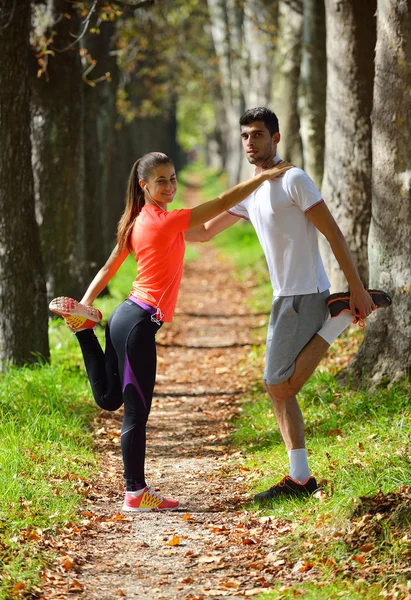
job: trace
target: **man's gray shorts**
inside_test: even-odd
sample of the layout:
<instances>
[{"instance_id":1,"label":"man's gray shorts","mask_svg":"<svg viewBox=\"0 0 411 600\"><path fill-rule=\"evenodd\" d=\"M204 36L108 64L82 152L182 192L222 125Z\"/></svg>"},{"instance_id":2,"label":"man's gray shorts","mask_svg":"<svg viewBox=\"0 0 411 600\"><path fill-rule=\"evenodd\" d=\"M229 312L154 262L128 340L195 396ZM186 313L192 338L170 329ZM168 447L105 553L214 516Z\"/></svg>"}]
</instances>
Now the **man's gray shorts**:
<instances>
[{"instance_id":1,"label":"man's gray shorts","mask_svg":"<svg viewBox=\"0 0 411 600\"><path fill-rule=\"evenodd\" d=\"M266 364L264 374L264 378L268 384L273 385L282 383L288 380L295 370L295 360L303 348L320 329L329 316L326 300L329 294L328 290L321 293L302 295L276 297L273 302L267 335L266 356Z\"/></svg>"}]
</instances>

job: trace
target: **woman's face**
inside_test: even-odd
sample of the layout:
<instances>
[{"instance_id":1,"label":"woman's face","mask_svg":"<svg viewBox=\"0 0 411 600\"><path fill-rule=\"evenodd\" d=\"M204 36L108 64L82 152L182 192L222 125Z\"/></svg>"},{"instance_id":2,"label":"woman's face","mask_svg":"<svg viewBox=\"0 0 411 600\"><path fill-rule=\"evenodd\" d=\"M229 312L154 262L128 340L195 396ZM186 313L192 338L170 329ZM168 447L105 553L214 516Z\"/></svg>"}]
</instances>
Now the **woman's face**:
<instances>
[{"instance_id":1,"label":"woman's face","mask_svg":"<svg viewBox=\"0 0 411 600\"><path fill-rule=\"evenodd\" d=\"M177 182L174 165L168 164L153 169L147 181L140 180L140 184L144 190L145 186L146 186L145 192L149 192L148 199L152 198L156 202L160 204L167 204L172 202L177 190Z\"/></svg>"}]
</instances>

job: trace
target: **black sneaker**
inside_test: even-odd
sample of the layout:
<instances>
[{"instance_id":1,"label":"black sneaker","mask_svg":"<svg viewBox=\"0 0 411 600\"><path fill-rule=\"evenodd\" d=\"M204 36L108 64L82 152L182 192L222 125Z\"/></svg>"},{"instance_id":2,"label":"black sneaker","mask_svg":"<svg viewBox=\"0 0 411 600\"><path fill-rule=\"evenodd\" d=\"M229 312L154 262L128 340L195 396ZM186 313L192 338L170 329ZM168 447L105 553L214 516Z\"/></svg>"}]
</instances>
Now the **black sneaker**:
<instances>
[{"instance_id":1,"label":"black sneaker","mask_svg":"<svg viewBox=\"0 0 411 600\"><path fill-rule=\"evenodd\" d=\"M268 490L255 495L253 501L258 502L268 500L282 496L308 496L313 494L318 488L316 480L312 475L305 483L300 483L294 480L289 476L285 476L279 483L273 486Z\"/></svg>"},{"instance_id":2,"label":"black sneaker","mask_svg":"<svg viewBox=\"0 0 411 600\"><path fill-rule=\"evenodd\" d=\"M327 303L331 317L335 317L344 311L350 311L349 301L350 297L350 292L341 292L330 295L327 299ZM378 308L391 306L392 300L388 293L381 290L367 289L374 303ZM356 322L359 318L359 314L356 320Z\"/></svg>"}]
</instances>

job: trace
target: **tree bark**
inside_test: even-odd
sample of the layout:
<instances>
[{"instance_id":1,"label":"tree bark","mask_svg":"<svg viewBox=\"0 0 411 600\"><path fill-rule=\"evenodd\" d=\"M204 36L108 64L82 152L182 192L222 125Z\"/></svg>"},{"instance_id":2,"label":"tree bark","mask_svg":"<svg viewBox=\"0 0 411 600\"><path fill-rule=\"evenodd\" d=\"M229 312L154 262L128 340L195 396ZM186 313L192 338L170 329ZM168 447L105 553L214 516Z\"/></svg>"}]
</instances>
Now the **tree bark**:
<instances>
[{"instance_id":1,"label":"tree bark","mask_svg":"<svg viewBox=\"0 0 411 600\"><path fill-rule=\"evenodd\" d=\"M367 241L371 211L371 175L372 171L371 132L372 91L374 74L375 22L376 0L326 0L327 54L327 83L325 161L322 194L346 238L363 282L368 283ZM321 249L326 268L334 291L347 289L347 282L327 243L321 240Z\"/></svg>"},{"instance_id":2,"label":"tree bark","mask_svg":"<svg viewBox=\"0 0 411 600\"><path fill-rule=\"evenodd\" d=\"M208 0L211 24L211 33L216 53L219 60L219 68L221 76L221 85L225 114L220 116L225 126L222 130L226 140L227 156L225 162L229 177L230 185L237 183L241 176L243 161L241 142L239 131L239 119L245 108L245 104L242 81L242 38L243 10L235 0Z\"/></svg>"},{"instance_id":3,"label":"tree bark","mask_svg":"<svg viewBox=\"0 0 411 600\"><path fill-rule=\"evenodd\" d=\"M374 94L372 144L373 154L372 199L372 214L369 239L370 283L372 287L386 289L393 297L393 307L378 310L368 324L363 344L355 358L348 374L359 379L364 374L376 383L384 379L400 380L410 373L411 365L411 160L409 142L411 134L411 95L405 92L405 87L411 80L411 0L399 0L394 3L387 0L378 0Z\"/></svg>"},{"instance_id":4,"label":"tree bark","mask_svg":"<svg viewBox=\"0 0 411 600\"><path fill-rule=\"evenodd\" d=\"M244 85L243 89L246 109L261 106L266 106L270 103L274 55L277 44L278 26L278 1L268 0L247 0L244 4L244 24L243 45L244 67Z\"/></svg>"},{"instance_id":5,"label":"tree bark","mask_svg":"<svg viewBox=\"0 0 411 600\"><path fill-rule=\"evenodd\" d=\"M3 369L10 363L20 365L38 360L40 355L45 358L49 357L46 289L41 255L39 233L35 218L33 179L31 164L30 115L28 72L30 21L30 0L15 3L12 13L8 14L4 11L0 20L1 33L0 44L2 59L0 67L0 137L2 144L0 155L0 364Z\"/></svg>"},{"instance_id":6,"label":"tree bark","mask_svg":"<svg viewBox=\"0 0 411 600\"><path fill-rule=\"evenodd\" d=\"M87 246L86 255L91 274L95 274L96 267L100 268L112 249L115 241L111 212L111 204L123 207L124 194L119 198L112 198L109 193L111 178L115 175L110 167L110 161L115 139L116 109L116 97L119 80L118 66L115 56L109 55L115 44L115 25L111 22L101 22L99 26L99 34L88 34L84 44L92 59L96 61L96 65L89 75L91 81L104 77L106 73L110 73L108 81L102 81L93 85L83 85L84 96L85 168L85 222Z\"/></svg>"},{"instance_id":7,"label":"tree bark","mask_svg":"<svg viewBox=\"0 0 411 600\"><path fill-rule=\"evenodd\" d=\"M280 0L279 5L279 38L280 42L277 49L275 62L276 66L272 87L273 109L278 118L281 135L281 141L279 147L279 152L282 158L304 168L300 130L300 122L298 108L298 92L300 75L303 19L303 0Z\"/></svg>"},{"instance_id":8,"label":"tree bark","mask_svg":"<svg viewBox=\"0 0 411 600\"><path fill-rule=\"evenodd\" d=\"M324 0L304 0L304 9L303 40L300 79L299 96L300 133L302 141L304 168L320 190L323 175L324 159L326 91L327 69L326 46L325 11Z\"/></svg>"},{"instance_id":9,"label":"tree bark","mask_svg":"<svg viewBox=\"0 0 411 600\"><path fill-rule=\"evenodd\" d=\"M36 208L40 226L43 259L45 263L48 299L63 294L77 298L82 296L89 272L87 262L84 199L84 94L79 46L75 45L69 49L49 57L48 70L48 79L33 77L33 162L35 178ZM75 6L63 0L50 0L50 11L55 22L52 28L55 32L53 47L62 50L73 42L73 34L79 34L80 22Z\"/></svg>"},{"instance_id":10,"label":"tree bark","mask_svg":"<svg viewBox=\"0 0 411 600\"><path fill-rule=\"evenodd\" d=\"M229 175L230 184L234 184L250 175L251 169L242 150L239 127L239 118L246 109L269 104L271 94L274 51L277 41L278 1L266 0L247 0L241 4L236 0L208 0L211 24L211 33L219 63L221 87L224 113L218 112L215 119L222 123L221 129L225 144L226 155L222 161Z\"/></svg>"}]
</instances>

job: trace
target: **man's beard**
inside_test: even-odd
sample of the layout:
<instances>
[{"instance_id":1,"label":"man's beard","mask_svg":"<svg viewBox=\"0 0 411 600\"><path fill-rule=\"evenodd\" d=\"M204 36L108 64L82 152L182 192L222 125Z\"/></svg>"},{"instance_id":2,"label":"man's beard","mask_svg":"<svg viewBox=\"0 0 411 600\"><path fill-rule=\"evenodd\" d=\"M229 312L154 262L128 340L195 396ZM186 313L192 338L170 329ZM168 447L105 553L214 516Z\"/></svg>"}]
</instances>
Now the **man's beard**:
<instances>
[{"instance_id":1,"label":"man's beard","mask_svg":"<svg viewBox=\"0 0 411 600\"><path fill-rule=\"evenodd\" d=\"M258 167L263 165L268 162L269 163L272 159L272 157L271 148L267 149L265 153L258 156L259 157L247 156L247 158L248 162L252 165Z\"/></svg>"}]
</instances>

